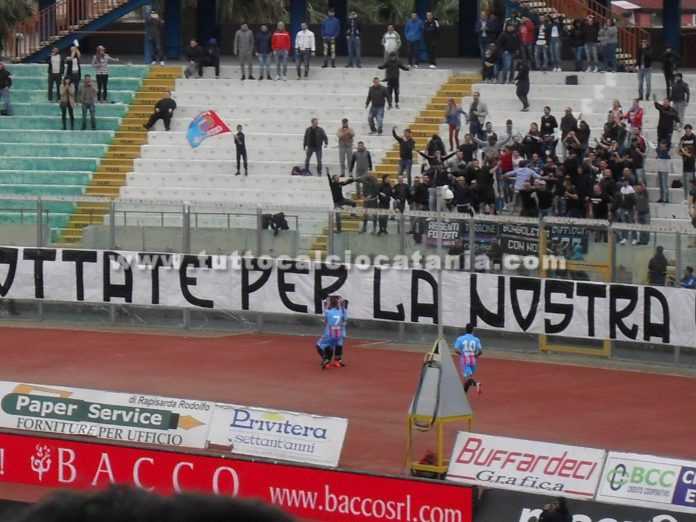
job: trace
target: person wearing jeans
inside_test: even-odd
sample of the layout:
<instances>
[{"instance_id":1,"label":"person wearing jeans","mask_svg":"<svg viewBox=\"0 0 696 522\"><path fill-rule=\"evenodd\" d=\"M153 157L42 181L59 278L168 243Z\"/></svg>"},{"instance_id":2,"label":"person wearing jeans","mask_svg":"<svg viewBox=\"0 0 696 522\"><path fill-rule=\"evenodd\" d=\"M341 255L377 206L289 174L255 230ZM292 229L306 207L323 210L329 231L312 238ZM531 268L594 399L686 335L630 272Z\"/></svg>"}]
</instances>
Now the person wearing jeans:
<instances>
[{"instance_id":1,"label":"person wearing jeans","mask_svg":"<svg viewBox=\"0 0 696 522\"><path fill-rule=\"evenodd\" d=\"M505 30L498 38L496 46L502 53L502 66L499 78L499 83L512 83L514 74L513 69L513 55L518 52L520 47L520 42L518 37L515 32L515 28L512 24L508 24Z\"/></svg>"},{"instance_id":2,"label":"person wearing jeans","mask_svg":"<svg viewBox=\"0 0 696 522\"><path fill-rule=\"evenodd\" d=\"M650 99L651 91L652 59L652 53L647 40L642 40L638 51L636 63L638 74L639 100L647 99L646 100Z\"/></svg>"},{"instance_id":3,"label":"person wearing jeans","mask_svg":"<svg viewBox=\"0 0 696 522\"><path fill-rule=\"evenodd\" d=\"M108 64L111 62L119 62L118 58L112 58L108 53L107 55L105 47L100 45L96 48L96 53L93 57L92 64L95 68L97 88L97 101L102 102L107 102L108 88Z\"/></svg>"},{"instance_id":4,"label":"person wearing jeans","mask_svg":"<svg viewBox=\"0 0 696 522\"><path fill-rule=\"evenodd\" d=\"M369 108L368 122L370 127L370 135L382 134L385 105L388 103L390 110L392 105L391 95L387 89L380 82L379 78L375 77L366 97L365 109Z\"/></svg>"},{"instance_id":5,"label":"person wearing jeans","mask_svg":"<svg viewBox=\"0 0 696 522\"><path fill-rule=\"evenodd\" d=\"M285 26L283 22L278 22L276 31L273 34L271 41L271 46L275 62L276 62L276 80L287 80L287 68L288 56L291 45L290 34L285 30Z\"/></svg>"},{"instance_id":6,"label":"person wearing jeans","mask_svg":"<svg viewBox=\"0 0 696 522\"><path fill-rule=\"evenodd\" d=\"M86 75L82 86L79 92L79 101L82 107L82 130L86 130L87 118L87 113L90 112L90 121L92 130L96 130L95 106L98 97L97 90L92 82L91 75Z\"/></svg>"},{"instance_id":7,"label":"person wearing jeans","mask_svg":"<svg viewBox=\"0 0 696 522\"><path fill-rule=\"evenodd\" d=\"M350 161L353 150L353 144L355 133L353 129L349 125L349 121L347 118L343 118L341 127L337 131L339 161L341 176L343 178L346 174L346 168Z\"/></svg>"},{"instance_id":8,"label":"person wearing jeans","mask_svg":"<svg viewBox=\"0 0 696 522\"><path fill-rule=\"evenodd\" d=\"M601 46L601 52L604 65L606 71L616 72L617 67L616 54L618 46L618 30L612 18L608 18L606 22L605 26L600 29L599 34L599 39Z\"/></svg>"},{"instance_id":9,"label":"person wearing jeans","mask_svg":"<svg viewBox=\"0 0 696 522\"><path fill-rule=\"evenodd\" d=\"M311 122L311 126L306 129L303 142L303 147L306 153L305 164L305 170L309 173L309 166L312 155L316 155L317 163L317 175L322 176L322 157L323 147L328 146L328 138L323 128L319 127L317 118L312 118Z\"/></svg>"},{"instance_id":10,"label":"person wearing jeans","mask_svg":"<svg viewBox=\"0 0 696 522\"><path fill-rule=\"evenodd\" d=\"M295 43L295 48L297 64L297 76L299 80L301 78L302 66L304 63L304 77L307 78L310 64L310 58L314 55L316 50L314 33L308 29L308 24L303 22L301 25L301 31L297 32Z\"/></svg>"},{"instance_id":11,"label":"person wearing jeans","mask_svg":"<svg viewBox=\"0 0 696 522\"><path fill-rule=\"evenodd\" d=\"M695 176L694 172L696 171L696 134L693 134L692 125L688 124L684 126L685 133L681 138L679 144L679 152L682 157L683 167L683 187L686 201L688 201L689 193L689 188Z\"/></svg>"},{"instance_id":12,"label":"person wearing jeans","mask_svg":"<svg viewBox=\"0 0 696 522\"><path fill-rule=\"evenodd\" d=\"M394 126L392 130L392 135L399 144L399 162L398 175L401 176L406 175L407 181L410 187L412 179L413 152L416 146L415 142L412 137L412 131L406 128L403 132L403 137L399 137Z\"/></svg>"},{"instance_id":13,"label":"person wearing jeans","mask_svg":"<svg viewBox=\"0 0 696 522\"><path fill-rule=\"evenodd\" d=\"M361 67L361 24L355 11L352 11L349 16L346 31L348 58L348 63L345 67Z\"/></svg>"},{"instance_id":14,"label":"person wearing jeans","mask_svg":"<svg viewBox=\"0 0 696 522\"><path fill-rule=\"evenodd\" d=\"M53 102L53 92L55 86L56 99L60 99L60 86L65 67L63 59L58 48L53 47L51 55L48 60L48 101Z\"/></svg>"},{"instance_id":15,"label":"person wearing jeans","mask_svg":"<svg viewBox=\"0 0 696 522\"><path fill-rule=\"evenodd\" d=\"M563 25L556 13L551 18L551 22L548 46L549 44L549 54L551 66L553 71L560 72L561 70L562 56L562 43L561 39L563 32Z\"/></svg>"},{"instance_id":16,"label":"person wearing jeans","mask_svg":"<svg viewBox=\"0 0 696 522\"><path fill-rule=\"evenodd\" d=\"M270 69L271 67L271 57L272 37L266 25L262 25L259 32L256 35L256 52L259 62L259 80L264 80L264 73L269 81L271 77Z\"/></svg>"}]
</instances>

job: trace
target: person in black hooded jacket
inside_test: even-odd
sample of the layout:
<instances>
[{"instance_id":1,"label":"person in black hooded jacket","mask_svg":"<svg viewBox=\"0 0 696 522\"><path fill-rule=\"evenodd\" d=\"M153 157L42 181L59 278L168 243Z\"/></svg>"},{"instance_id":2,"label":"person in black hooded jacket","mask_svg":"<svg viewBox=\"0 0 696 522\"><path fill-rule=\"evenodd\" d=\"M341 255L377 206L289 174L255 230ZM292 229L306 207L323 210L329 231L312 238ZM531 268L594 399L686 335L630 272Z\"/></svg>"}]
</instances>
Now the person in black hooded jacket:
<instances>
[{"instance_id":1,"label":"person in black hooded jacket","mask_svg":"<svg viewBox=\"0 0 696 522\"><path fill-rule=\"evenodd\" d=\"M399 109L399 102L400 86L399 82L400 74L400 70L408 71L411 69L402 63L399 59L397 54L392 52L388 57L384 64L378 66L378 69L385 70L385 79L389 96L393 98L396 108Z\"/></svg>"}]
</instances>

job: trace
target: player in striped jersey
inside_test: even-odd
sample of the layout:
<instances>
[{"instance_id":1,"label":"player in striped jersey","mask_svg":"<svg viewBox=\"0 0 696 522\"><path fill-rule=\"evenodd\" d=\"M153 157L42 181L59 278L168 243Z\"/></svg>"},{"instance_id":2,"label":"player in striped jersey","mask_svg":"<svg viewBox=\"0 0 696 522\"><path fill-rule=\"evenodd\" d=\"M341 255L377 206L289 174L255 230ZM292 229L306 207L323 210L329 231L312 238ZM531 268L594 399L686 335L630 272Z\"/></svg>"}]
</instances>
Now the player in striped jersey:
<instances>
[{"instance_id":1,"label":"player in striped jersey","mask_svg":"<svg viewBox=\"0 0 696 522\"><path fill-rule=\"evenodd\" d=\"M343 299L340 296L334 295L328 298L324 303L324 331L322 337L317 341L316 346L318 352L322 359L321 368L337 368L346 366L342 358L346 333L347 313L348 301Z\"/></svg>"},{"instance_id":2,"label":"player in striped jersey","mask_svg":"<svg viewBox=\"0 0 696 522\"><path fill-rule=\"evenodd\" d=\"M478 394L481 394L481 383L473 379L473 376L476 371L478 359L482 352L481 342L479 338L473 334L474 329L472 324L466 326L464 335L457 338L454 345L454 349L459 355L460 369L465 380L464 387L466 393L471 386L475 386Z\"/></svg>"}]
</instances>

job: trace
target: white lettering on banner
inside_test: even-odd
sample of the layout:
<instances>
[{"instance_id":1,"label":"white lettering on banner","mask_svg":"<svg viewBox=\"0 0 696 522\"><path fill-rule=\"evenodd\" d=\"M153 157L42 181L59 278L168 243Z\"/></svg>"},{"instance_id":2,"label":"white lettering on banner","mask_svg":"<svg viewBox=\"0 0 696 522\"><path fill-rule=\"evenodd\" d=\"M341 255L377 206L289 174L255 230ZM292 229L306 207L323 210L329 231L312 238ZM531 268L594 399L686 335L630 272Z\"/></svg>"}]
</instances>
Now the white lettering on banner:
<instances>
[{"instance_id":1,"label":"white lettering on banner","mask_svg":"<svg viewBox=\"0 0 696 522\"><path fill-rule=\"evenodd\" d=\"M609 452L605 464L596 497L598 501L635 506L692 513L696 513L696 489L692 486L696 476L696 461L690 461L645 455L616 452Z\"/></svg>"},{"instance_id":2,"label":"white lettering on banner","mask_svg":"<svg viewBox=\"0 0 696 522\"><path fill-rule=\"evenodd\" d=\"M217 495L222 495L226 494L220 487L220 483L223 472L227 472L232 480L233 485L232 489L229 493L230 496L237 496L239 491L239 485L240 481L237 472L233 468L227 467L220 467L215 470L212 479L212 488L213 492Z\"/></svg>"},{"instance_id":3,"label":"white lettering on banner","mask_svg":"<svg viewBox=\"0 0 696 522\"><path fill-rule=\"evenodd\" d=\"M142 463L147 462L151 465L154 465L154 459L147 457L141 457L136 460L133 466L133 481L134 485L141 489L148 491L153 491L155 487L148 487L141 482L140 473L140 467Z\"/></svg>"},{"instance_id":4,"label":"white lettering on banner","mask_svg":"<svg viewBox=\"0 0 696 522\"><path fill-rule=\"evenodd\" d=\"M470 433L460 432L457 437L450 462L447 478L459 482L482 485L535 493L552 492L571 498L589 499L593 498L600 475L605 453L603 450Z\"/></svg>"},{"instance_id":5,"label":"white lettering on banner","mask_svg":"<svg viewBox=\"0 0 696 522\"><path fill-rule=\"evenodd\" d=\"M225 404L217 404L213 412L208 440L210 444L225 446L229 446L233 453L290 461L309 463L321 466L334 467L338 465L347 427L347 419L331 417L322 417L299 413Z\"/></svg>"},{"instance_id":6,"label":"white lettering on banner","mask_svg":"<svg viewBox=\"0 0 696 522\"><path fill-rule=\"evenodd\" d=\"M73 464L75 461L76 456L74 450L63 448L58 448L58 454L59 458L58 463L58 482L65 484L69 484L75 481L77 474L77 469ZM66 454L68 458L65 458Z\"/></svg>"},{"instance_id":7,"label":"white lettering on banner","mask_svg":"<svg viewBox=\"0 0 696 522\"><path fill-rule=\"evenodd\" d=\"M205 448L207 443L207 435L214 403L152 396L146 396L52 385L0 381L0 428L8 428L68 435L86 436L123 442L133 442L163 446Z\"/></svg>"},{"instance_id":8,"label":"white lettering on banner","mask_svg":"<svg viewBox=\"0 0 696 522\"><path fill-rule=\"evenodd\" d=\"M191 470L195 469L193 463L187 462L178 462L173 469L172 474L172 481L173 487L176 493L181 493L182 489L179 481L179 477L180 469L185 467Z\"/></svg>"},{"instance_id":9,"label":"white lettering on banner","mask_svg":"<svg viewBox=\"0 0 696 522\"><path fill-rule=\"evenodd\" d=\"M238 258L222 270L212 270L212 255L179 255L179 266L165 269L176 255L91 250L33 249L0 247L0 289L4 298L39 299L74 302L125 303L206 309L320 315L325 296L338 291L351 302L351 318L433 324L438 322L436 279L430 270L329 264L264 258ZM443 274L443 323L454 328L472 323L481 328L515 332L696 347L696 337L690 334L696 329L696 294L688 289L531 278L447 270ZM157 256L154 264L143 270L128 260ZM111 265L113 260L121 267L116 272Z\"/></svg>"}]
</instances>

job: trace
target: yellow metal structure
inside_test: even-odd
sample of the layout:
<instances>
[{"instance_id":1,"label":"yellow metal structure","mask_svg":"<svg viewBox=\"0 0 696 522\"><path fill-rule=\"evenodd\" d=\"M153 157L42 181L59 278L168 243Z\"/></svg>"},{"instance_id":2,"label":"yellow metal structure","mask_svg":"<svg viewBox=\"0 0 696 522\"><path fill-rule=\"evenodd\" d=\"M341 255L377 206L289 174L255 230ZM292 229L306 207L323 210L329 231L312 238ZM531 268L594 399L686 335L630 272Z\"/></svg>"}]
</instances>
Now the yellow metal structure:
<instances>
[{"instance_id":1,"label":"yellow metal structure","mask_svg":"<svg viewBox=\"0 0 696 522\"><path fill-rule=\"evenodd\" d=\"M122 186L126 184L127 174L133 170L134 160L140 156L141 148L147 141L147 131L143 127L153 110L153 105L164 96L166 92L174 90L176 79L182 76L182 67L164 67L156 66L151 68L140 89L136 94L106 154L102 160L85 192L86 195L114 199L118 197ZM61 243L76 243L81 241L84 228L91 224L102 224L109 207L109 203L79 203L73 213L67 226L62 232Z\"/></svg>"}]
</instances>

